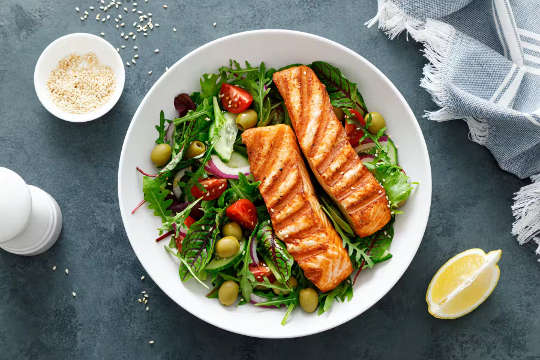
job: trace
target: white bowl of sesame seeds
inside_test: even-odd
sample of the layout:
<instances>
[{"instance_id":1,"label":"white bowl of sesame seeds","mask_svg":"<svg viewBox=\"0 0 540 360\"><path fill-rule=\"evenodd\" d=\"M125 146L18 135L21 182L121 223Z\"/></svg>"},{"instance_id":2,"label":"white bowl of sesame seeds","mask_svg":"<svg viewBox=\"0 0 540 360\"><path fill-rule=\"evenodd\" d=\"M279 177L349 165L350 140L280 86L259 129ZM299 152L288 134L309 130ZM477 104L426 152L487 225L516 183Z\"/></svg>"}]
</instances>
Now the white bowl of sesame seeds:
<instances>
[{"instance_id":1,"label":"white bowl of sesame seeds","mask_svg":"<svg viewBox=\"0 0 540 360\"><path fill-rule=\"evenodd\" d=\"M106 114L118 101L124 88L125 76L125 71L121 57L113 46L101 37L86 33L73 33L58 38L46 47L37 61L34 74L34 84L36 93L42 105L53 115L61 119L72 122L85 122L97 119Z\"/></svg>"}]
</instances>

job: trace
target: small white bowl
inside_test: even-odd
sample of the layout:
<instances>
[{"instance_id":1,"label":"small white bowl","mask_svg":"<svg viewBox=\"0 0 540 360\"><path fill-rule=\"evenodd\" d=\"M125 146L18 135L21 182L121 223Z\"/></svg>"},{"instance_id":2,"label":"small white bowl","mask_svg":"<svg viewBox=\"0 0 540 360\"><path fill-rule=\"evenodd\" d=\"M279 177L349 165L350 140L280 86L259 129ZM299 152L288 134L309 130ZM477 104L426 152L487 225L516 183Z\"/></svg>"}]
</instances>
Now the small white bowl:
<instances>
[{"instance_id":1,"label":"small white bowl","mask_svg":"<svg viewBox=\"0 0 540 360\"><path fill-rule=\"evenodd\" d=\"M107 113L117 102L120 97L124 87L125 77L125 70L123 64L122 59L116 50L109 42L98 36L86 33L73 33L60 37L47 46L40 56L36 64L34 75L34 84L36 93L42 105L52 114L61 119L72 122L85 122L97 119ZM52 71L57 68L60 60L73 53L81 55L90 52L95 53L100 63L106 65L110 66L115 76L115 89L108 101L93 111L82 114L75 114L67 112L61 109L53 102L46 84Z\"/></svg>"}]
</instances>

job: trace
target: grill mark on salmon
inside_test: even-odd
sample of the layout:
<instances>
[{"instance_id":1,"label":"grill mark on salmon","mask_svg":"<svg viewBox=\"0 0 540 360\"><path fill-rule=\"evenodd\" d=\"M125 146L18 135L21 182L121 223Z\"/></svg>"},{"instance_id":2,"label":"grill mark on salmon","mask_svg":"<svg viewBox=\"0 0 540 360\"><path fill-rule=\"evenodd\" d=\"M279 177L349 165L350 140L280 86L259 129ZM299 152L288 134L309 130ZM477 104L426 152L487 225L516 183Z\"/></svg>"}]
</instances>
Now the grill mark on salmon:
<instances>
[{"instance_id":1,"label":"grill mark on salmon","mask_svg":"<svg viewBox=\"0 0 540 360\"><path fill-rule=\"evenodd\" d=\"M372 234L387 224L391 217L389 206L384 189L364 166L348 141L344 128L335 115L326 89L311 69L305 66L296 66L274 73L273 79L284 100L300 146L315 176L323 188L333 199L345 215L354 230L361 238Z\"/></svg>"},{"instance_id":2,"label":"grill mark on salmon","mask_svg":"<svg viewBox=\"0 0 540 360\"><path fill-rule=\"evenodd\" d=\"M330 223L320 206L296 141L294 133L288 125L276 125L246 130L242 135L242 140L246 145L252 173L257 180L262 180L259 189L268 209L275 233L286 245L288 250L304 271L305 276L309 279L322 291L332 290L352 273L352 264L340 238Z\"/></svg>"}]
</instances>

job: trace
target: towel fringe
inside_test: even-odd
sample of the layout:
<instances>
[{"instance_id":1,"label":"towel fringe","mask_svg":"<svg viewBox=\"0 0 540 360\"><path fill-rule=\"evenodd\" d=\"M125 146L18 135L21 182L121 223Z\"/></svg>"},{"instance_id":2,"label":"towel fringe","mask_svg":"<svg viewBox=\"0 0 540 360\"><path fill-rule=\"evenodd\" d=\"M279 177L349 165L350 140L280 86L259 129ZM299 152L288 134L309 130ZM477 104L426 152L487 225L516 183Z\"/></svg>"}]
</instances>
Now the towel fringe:
<instances>
[{"instance_id":1,"label":"towel fringe","mask_svg":"<svg viewBox=\"0 0 540 360\"><path fill-rule=\"evenodd\" d=\"M517 240L520 245L533 241L538 245L536 252L540 256L540 200L540 173L531 177L532 183L521 188L518 192L514 194L514 203L512 207L512 210L515 220L512 226L512 234L517 237Z\"/></svg>"},{"instance_id":2,"label":"towel fringe","mask_svg":"<svg viewBox=\"0 0 540 360\"><path fill-rule=\"evenodd\" d=\"M403 11L390 0L378 0L378 10L376 15L364 24L369 28L376 24L378 21L378 28L384 32L392 40L405 30L415 38L415 32L423 26L423 22L407 14Z\"/></svg>"}]
</instances>

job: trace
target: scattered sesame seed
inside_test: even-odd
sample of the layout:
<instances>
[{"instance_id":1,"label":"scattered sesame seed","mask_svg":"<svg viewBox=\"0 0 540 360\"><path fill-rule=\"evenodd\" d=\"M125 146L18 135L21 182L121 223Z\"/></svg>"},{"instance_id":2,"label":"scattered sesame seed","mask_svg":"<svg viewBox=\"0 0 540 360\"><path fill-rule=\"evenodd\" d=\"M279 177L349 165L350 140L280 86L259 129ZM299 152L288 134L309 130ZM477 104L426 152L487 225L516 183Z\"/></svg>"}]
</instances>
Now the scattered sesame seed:
<instances>
[{"instance_id":1,"label":"scattered sesame seed","mask_svg":"<svg viewBox=\"0 0 540 360\"><path fill-rule=\"evenodd\" d=\"M169 7L165 4L163 4L163 8L166 9Z\"/></svg>"},{"instance_id":2,"label":"scattered sesame seed","mask_svg":"<svg viewBox=\"0 0 540 360\"><path fill-rule=\"evenodd\" d=\"M138 47L137 46L133 46L133 50L138 50Z\"/></svg>"},{"instance_id":3,"label":"scattered sesame seed","mask_svg":"<svg viewBox=\"0 0 540 360\"><path fill-rule=\"evenodd\" d=\"M65 270L65 274L68 275L69 274L69 270L67 267Z\"/></svg>"},{"instance_id":4,"label":"scattered sesame seed","mask_svg":"<svg viewBox=\"0 0 540 360\"><path fill-rule=\"evenodd\" d=\"M154 51L154 53L159 53L159 49L156 48Z\"/></svg>"},{"instance_id":5,"label":"scattered sesame seed","mask_svg":"<svg viewBox=\"0 0 540 360\"><path fill-rule=\"evenodd\" d=\"M96 8L94 6L90 6L89 8L90 10L94 10Z\"/></svg>"},{"instance_id":6,"label":"scattered sesame seed","mask_svg":"<svg viewBox=\"0 0 540 360\"><path fill-rule=\"evenodd\" d=\"M104 34L106 33L102 32L99 34L103 37L106 35Z\"/></svg>"},{"instance_id":7,"label":"scattered sesame seed","mask_svg":"<svg viewBox=\"0 0 540 360\"><path fill-rule=\"evenodd\" d=\"M75 291L72 291L72 296L75 297L77 296L75 295L77 295Z\"/></svg>"},{"instance_id":8,"label":"scattered sesame seed","mask_svg":"<svg viewBox=\"0 0 540 360\"><path fill-rule=\"evenodd\" d=\"M81 12L80 11L79 7L75 7L75 11L77 12Z\"/></svg>"},{"instance_id":9,"label":"scattered sesame seed","mask_svg":"<svg viewBox=\"0 0 540 360\"><path fill-rule=\"evenodd\" d=\"M151 75L152 73L152 71L148 71L148 75Z\"/></svg>"},{"instance_id":10,"label":"scattered sesame seed","mask_svg":"<svg viewBox=\"0 0 540 360\"><path fill-rule=\"evenodd\" d=\"M144 294L144 297L147 298L150 296L148 294Z\"/></svg>"},{"instance_id":11,"label":"scattered sesame seed","mask_svg":"<svg viewBox=\"0 0 540 360\"><path fill-rule=\"evenodd\" d=\"M155 341L154 340L150 340L147 342L151 345L155 343Z\"/></svg>"},{"instance_id":12,"label":"scattered sesame seed","mask_svg":"<svg viewBox=\"0 0 540 360\"><path fill-rule=\"evenodd\" d=\"M139 57L138 53L137 55L136 53L133 57L134 59L138 59ZM143 277L144 279L144 276Z\"/></svg>"},{"instance_id":13,"label":"scattered sesame seed","mask_svg":"<svg viewBox=\"0 0 540 360\"><path fill-rule=\"evenodd\" d=\"M175 32L177 31L176 27L173 27L172 31L173 29L173 32Z\"/></svg>"},{"instance_id":14,"label":"scattered sesame seed","mask_svg":"<svg viewBox=\"0 0 540 360\"><path fill-rule=\"evenodd\" d=\"M145 276L143 275L139 278L142 280L146 279L145 278Z\"/></svg>"},{"instance_id":15,"label":"scattered sesame seed","mask_svg":"<svg viewBox=\"0 0 540 360\"><path fill-rule=\"evenodd\" d=\"M134 59L131 60L132 64L136 65L134 64L136 64L136 60Z\"/></svg>"},{"instance_id":16,"label":"scattered sesame seed","mask_svg":"<svg viewBox=\"0 0 540 360\"><path fill-rule=\"evenodd\" d=\"M126 66L129 67L130 65L130 63L128 62L126 62Z\"/></svg>"},{"instance_id":17,"label":"scattered sesame seed","mask_svg":"<svg viewBox=\"0 0 540 360\"><path fill-rule=\"evenodd\" d=\"M149 311L149 306L146 306L145 310L148 311Z\"/></svg>"},{"instance_id":18,"label":"scattered sesame seed","mask_svg":"<svg viewBox=\"0 0 540 360\"><path fill-rule=\"evenodd\" d=\"M116 51L119 52L120 50L120 48L116 48Z\"/></svg>"},{"instance_id":19,"label":"scattered sesame seed","mask_svg":"<svg viewBox=\"0 0 540 360\"><path fill-rule=\"evenodd\" d=\"M126 48L126 45L121 45L122 50L123 49Z\"/></svg>"},{"instance_id":20,"label":"scattered sesame seed","mask_svg":"<svg viewBox=\"0 0 540 360\"><path fill-rule=\"evenodd\" d=\"M56 269L56 265L53 265L52 268L53 271L57 270Z\"/></svg>"},{"instance_id":21,"label":"scattered sesame seed","mask_svg":"<svg viewBox=\"0 0 540 360\"><path fill-rule=\"evenodd\" d=\"M215 22L211 25L214 27L218 26L217 25L217 23Z\"/></svg>"}]
</instances>

